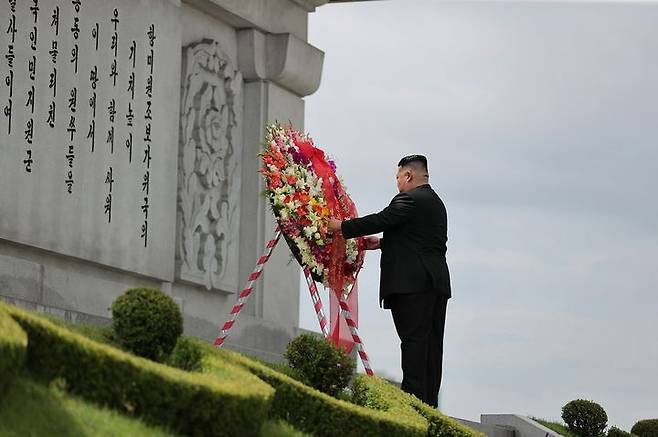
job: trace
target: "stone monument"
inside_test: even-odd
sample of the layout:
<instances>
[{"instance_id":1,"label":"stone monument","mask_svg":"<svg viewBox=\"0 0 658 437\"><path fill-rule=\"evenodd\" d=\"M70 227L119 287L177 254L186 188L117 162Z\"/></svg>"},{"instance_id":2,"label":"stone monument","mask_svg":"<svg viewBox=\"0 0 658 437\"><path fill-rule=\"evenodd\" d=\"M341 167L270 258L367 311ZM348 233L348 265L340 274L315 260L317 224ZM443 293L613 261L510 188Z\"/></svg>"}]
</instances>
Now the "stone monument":
<instances>
[{"instance_id":1,"label":"stone monument","mask_svg":"<svg viewBox=\"0 0 658 437\"><path fill-rule=\"evenodd\" d=\"M213 339L276 224L262 199L258 156L266 121L289 120L298 128L304 128L304 98L319 87L324 53L307 43L307 15L327 0L1 0L0 11L0 298L11 303L77 320L108 323L110 303L129 286L156 286L172 296L183 309L186 334ZM284 245L278 245L250 302L228 340L229 347L276 359L298 329L299 269Z\"/></svg>"}]
</instances>

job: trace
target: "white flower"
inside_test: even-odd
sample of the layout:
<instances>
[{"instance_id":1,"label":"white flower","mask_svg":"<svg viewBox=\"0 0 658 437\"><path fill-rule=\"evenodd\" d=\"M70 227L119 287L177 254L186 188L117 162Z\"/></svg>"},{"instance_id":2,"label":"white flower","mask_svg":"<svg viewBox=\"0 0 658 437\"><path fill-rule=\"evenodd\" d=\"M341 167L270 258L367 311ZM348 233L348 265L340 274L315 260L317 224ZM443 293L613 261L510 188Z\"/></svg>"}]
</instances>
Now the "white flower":
<instances>
[{"instance_id":1,"label":"white flower","mask_svg":"<svg viewBox=\"0 0 658 437\"><path fill-rule=\"evenodd\" d=\"M311 271L319 275L324 285L328 285L328 269L313 253L310 247L320 247L326 250L326 240L319 231L322 227L327 225L327 220L315 211L316 204L323 208L327 208L324 192L323 180L312 170L311 166L295 163L292 154L288 150L299 151L289 130L278 124L271 124L266 127L267 136L266 141L267 147L273 151L282 153L287 164L283 169L279 170L273 165L265 165L271 171L281 171L281 175L284 182L283 186L269 191L268 198L273 209L281 220L289 220L298 218L298 211L303 210L302 215L311 222L306 227L298 226L301 233L297 236L292 238L299 251L299 256L303 264L307 265ZM358 258L359 250L357 240L347 240L345 258L348 263L354 264ZM289 203L285 203L286 197L305 191L314 200L303 204L298 200L291 199ZM352 285L349 279L343 292L349 292ZM296 181L293 185L286 183L288 177L294 177ZM311 139L307 135L301 134L300 139ZM345 184L340 178L338 183Z\"/></svg>"}]
</instances>

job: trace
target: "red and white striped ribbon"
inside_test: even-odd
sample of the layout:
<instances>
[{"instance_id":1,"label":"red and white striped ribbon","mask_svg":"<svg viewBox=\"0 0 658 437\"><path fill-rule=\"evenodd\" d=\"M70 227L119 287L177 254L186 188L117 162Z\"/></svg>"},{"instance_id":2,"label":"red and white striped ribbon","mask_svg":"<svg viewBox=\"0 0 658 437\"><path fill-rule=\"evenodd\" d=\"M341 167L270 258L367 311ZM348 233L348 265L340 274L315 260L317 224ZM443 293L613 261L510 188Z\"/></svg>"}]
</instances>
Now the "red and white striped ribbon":
<instances>
[{"instance_id":1,"label":"red and white striped ribbon","mask_svg":"<svg viewBox=\"0 0 658 437\"><path fill-rule=\"evenodd\" d=\"M245 305L253 289L255 283L261 275L264 265L269 259L274 248L278 242L281 236L281 230L277 227L271 240L269 240L261 257L258 261L254 270L249 277L248 283L239 295L238 301L233 307L231 311L229 320L223 325L220 335L216 339L214 343L215 346L220 347L223 345L229 331L235 323L238 315Z\"/></svg>"},{"instance_id":2,"label":"red and white striped ribbon","mask_svg":"<svg viewBox=\"0 0 658 437\"><path fill-rule=\"evenodd\" d=\"M330 334L327 320L324 313L322 303L317 288L316 284L313 278L312 278L310 270L308 266L303 267L304 274L306 279L313 304L320 326L322 332L324 337L328 338Z\"/></svg>"},{"instance_id":3,"label":"red and white striped ribbon","mask_svg":"<svg viewBox=\"0 0 658 437\"><path fill-rule=\"evenodd\" d=\"M348 305L342 293L339 296L339 302L342 314L345 319L352 336L353 340L356 345L358 354L362 362L367 375L374 376L374 373L370 365L369 360L364 348L363 343L358 334L358 329L353 319Z\"/></svg>"},{"instance_id":4,"label":"red and white striped ribbon","mask_svg":"<svg viewBox=\"0 0 658 437\"><path fill-rule=\"evenodd\" d=\"M239 295L238 302L233 306L229 320L223 326L220 334L215 340L214 345L218 347L222 347L228 335L229 331L234 325L238 315L244 307L253 289L255 283L259 278L265 264L269 259L274 248L278 242L281 236L281 230L277 227L272 238L268 242L262 256L260 257L254 270L249 277L248 283ZM345 319L354 341L356 345L359 356L364 366L366 373L370 376L374 375L362 342L358 334L358 329L351 315L349 306L341 294L339 301L342 315ZM303 270L306 278L316 314L323 334L326 339L329 335L329 332L327 320L324 313L321 301L315 282L312 278L308 267L304 266Z\"/></svg>"}]
</instances>

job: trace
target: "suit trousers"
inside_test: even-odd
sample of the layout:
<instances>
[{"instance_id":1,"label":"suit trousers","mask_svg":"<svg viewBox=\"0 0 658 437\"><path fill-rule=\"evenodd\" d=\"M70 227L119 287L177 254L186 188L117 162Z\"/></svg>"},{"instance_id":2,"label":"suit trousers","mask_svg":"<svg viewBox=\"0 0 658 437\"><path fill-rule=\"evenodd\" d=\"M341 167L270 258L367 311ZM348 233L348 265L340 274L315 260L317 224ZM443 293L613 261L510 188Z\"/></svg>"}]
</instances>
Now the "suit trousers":
<instances>
[{"instance_id":1,"label":"suit trousers","mask_svg":"<svg viewBox=\"0 0 658 437\"><path fill-rule=\"evenodd\" d=\"M405 392L412 394L429 405L437 407L442 375L443 342L447 304L448 299L433 292L413 294L397 294L389 296L385 299L386 307L390 308L397 333L401 341L401 364L403 375L401 387Z\"/></svg>"}]
</instances>

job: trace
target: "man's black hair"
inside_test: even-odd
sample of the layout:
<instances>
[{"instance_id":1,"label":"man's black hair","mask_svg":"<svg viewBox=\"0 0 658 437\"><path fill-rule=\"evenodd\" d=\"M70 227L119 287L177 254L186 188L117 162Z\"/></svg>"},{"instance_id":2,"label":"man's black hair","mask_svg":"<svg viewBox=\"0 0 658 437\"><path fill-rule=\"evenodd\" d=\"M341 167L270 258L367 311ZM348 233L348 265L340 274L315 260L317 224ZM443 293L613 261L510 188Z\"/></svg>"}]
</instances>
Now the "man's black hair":
<instances>
[{"instance_id":1,"label":"man's black hair","mask_svg":"<svg viewBox=\"0 0 658 437\"><path fill-rule=\"evenodd\" d=\"M398 163L398 167L405 167L410 165L416 169L428 173L427 160L426 156L416 154L415 155L411 155L403 157Z\"/></svg>"}]
</instances>

